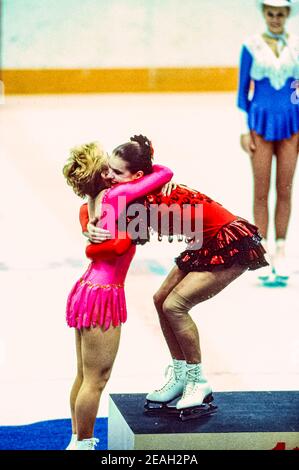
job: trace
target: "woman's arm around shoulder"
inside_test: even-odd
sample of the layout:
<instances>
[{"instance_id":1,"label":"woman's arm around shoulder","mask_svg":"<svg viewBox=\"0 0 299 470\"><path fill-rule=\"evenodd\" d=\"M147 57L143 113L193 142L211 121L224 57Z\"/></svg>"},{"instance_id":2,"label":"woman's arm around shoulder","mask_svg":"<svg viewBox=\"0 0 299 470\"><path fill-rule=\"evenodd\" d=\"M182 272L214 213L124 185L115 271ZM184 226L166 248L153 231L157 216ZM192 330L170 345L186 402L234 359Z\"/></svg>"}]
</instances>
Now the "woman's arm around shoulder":
<instances>
[{"instance_id":1,"label":"woman's arm around shoulder","mask_svg":"<svg viewBox=\"0 0 299 470\"><path fill-rule=\"evenodd\" d=\"M153 165L153 172L138 179L125 183L119 184L111 188L111 189L107 195L106 203L113 205L120 211L125 207L119 207L119 203L123 206L133 201L142 197L151 192L154 192L172 179L173 173L169 168L161 165ZM121 202L118 198L123 197L125 198L125 203Z\"/></svg>"}]
</instances>

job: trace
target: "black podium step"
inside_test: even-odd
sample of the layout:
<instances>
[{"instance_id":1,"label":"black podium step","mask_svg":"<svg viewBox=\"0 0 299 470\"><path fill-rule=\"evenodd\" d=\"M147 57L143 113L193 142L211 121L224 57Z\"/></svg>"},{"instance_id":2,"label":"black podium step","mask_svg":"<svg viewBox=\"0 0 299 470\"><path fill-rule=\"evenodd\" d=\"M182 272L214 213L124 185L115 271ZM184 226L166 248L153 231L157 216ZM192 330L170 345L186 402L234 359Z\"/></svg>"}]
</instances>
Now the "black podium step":
<instances>
[{"instance_id":1,"label":"black podium step","mask_svg":"<svg viewBox=\"0 0 299 470\"><path fill-rule=\"evenodd\" d=\"M267 391L265 392L232 392L214 393L214 403L218 406L217 413L208 416L181 422L177 416L158 416L148 415L143 413L145 398L145 394L114 394L110 396L108 431L108 448L112 450L129 450L133 449L152 450L242 450L270 450L278 446L288 449L299 448L299 392L293 391Z\"/></svg>"}]
</instances>

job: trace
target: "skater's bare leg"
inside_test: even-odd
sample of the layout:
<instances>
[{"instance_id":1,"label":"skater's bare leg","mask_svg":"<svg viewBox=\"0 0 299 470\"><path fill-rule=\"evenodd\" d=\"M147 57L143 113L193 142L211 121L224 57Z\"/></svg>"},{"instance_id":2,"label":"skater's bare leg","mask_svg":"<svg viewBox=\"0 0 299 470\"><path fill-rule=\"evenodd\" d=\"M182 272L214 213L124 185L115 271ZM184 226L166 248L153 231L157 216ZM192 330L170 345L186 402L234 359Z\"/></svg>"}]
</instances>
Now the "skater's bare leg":
<instances>
[{"instance_id":1,"label":"skater's bare leg","mask_svg":"<svg viewBox=\"0 0 299 470\"><path fill-rule=\"evenodd\" d=\"M291 201L293 182L298 156L298 134L294 134L290 139L284 139L276 144L277 165L276 184L277 197L275 215L275 229L276 239L286 239L291 210Z\"/></svg>"},{"instance_id":2,"label":"skater's bare leg","mask_svg":"<svg viewBox=\"0 0 299 470\"><path fill-rule=\"evenodd\" d=\"M83 381L83 366L82 362L81 339L81 331L75 328L76 355L77 357L77 374L71 390L70 397L70 403L72 422L72 433L77 435L77 427L75 411L75 405L78 394Z\"/></svg>"},{"instance_id":3,"label":"skater's bare leg","mask_svg":"<svg viewBox=\"0 0 299 470\"><path fill-rule=\"evenodd\" d=\"M268 204L268 200L270 185L272 161L274 150L274 143L266 141L259 135L252 131L252 137L256 148L251 159L254 182L254 219L255 223L259 228L260 232L264 238L267 238L268 230L269 211Z\"/></svg>"},{"instance_id":4,"label":"skater's bare leg","mask_svg":"<svg viewBox=\"0 0 299 470\"><path fill-rule=\"evenodd\" d=\"M153 300L158 314L162 332L163 334L172 357L179 360L184 360L185 358L183 353L174 333L171 326L163 312L163 305L166 299L171 292L182 280L185 276L187 275L176 266L170 271L170 272L159 289L154 296Z\"/></svg>"},{"instance_id":5,"label":"skater's bare leg","mask_svg":"<svg viewBox=\"0 0 299 470\"><path fill-rule=\"evenodd\" d=\"M189 310L195 305L214 296L235 279L247 269L238 265L224 270L215 272L191 273L184 275L176 267L169 276L174 286L164 301L162 309L159 305L159 314L166 332L165 338L174 359L174 369L170 378L162 388L155 390L147 395L147 399L151 402L166 403L183 394L183 398L176 405L178 409L193 406L194 401L198 406L211 394L212 390L202 371L199 335L197 327L189 315ZM166 282L161 290L164 295L161 294L160 299L164 298L170 287L170 282ZM185 390L192 391L191 402L189 406L190 396L185 396ZM188 381L192 382L192 389L188 385ZM178 357L186 360L187 364L184 360L177 361ZM193 400L193 391L196 395ZM180 278L180 282L175 282Z\"/></svg>"},{"instance_id":6,"label":"skater's bare leg","mask_svg":"<svg viewBox=\"0 0 299 470\"><path fill-rule=\"evenodd\" d=\"M194 306L213 297L220 292L233 281L239 277L247 268L239 265L235 265L230 268L211 272L192 272L187 274L176 286L167 297L163 305L163 313L174 334L176 340L187 362L191 364L196 364L201 362L201 354L199 340L199 336L197 327L189 315L189 310ZM170 343L170 350L172 347L172 338L170 335L167 339Z\"/></svg>"},{"instance_id":7,"label":"skater's bare leg","mask_svg":"<svg viewBox=\"0 0 299 470\"><path fill-rule=\"evenodd\" d=\"M187 275L184 273L175 266L168 275L162 285L154 296L154 303L159 316L160 323L163 334L173 360L173 368L169 370L170 373L164 386L159 388L148 394L146 398L149 402L164 403L168 403L177 397L182 395L185 383L186 369L186 363L184 355L172 330L171 326L168 322L163 312L163 303L175 286Z\"/></svg>"},{"instance_id":8,"label":"skater's bare leg","mask_svg":"<svg viewBox=\"0 0 299 470\"><path fill-rule=\"evenodd\" d=\"M114 327L110 326L108 330L104 330L100 327L82 329L82 348L83 370L83 381L78 394L75 405L75 409L77 432L79 441L93 437L95 422L102 392L110 376L112 368L119 346L121 327Z\"/></svg>"},{"instance_id":9,"label":"skater's bare leg","mask_svg":"<svg viewBox=\"0 0 299 470\"><path fill-rule=\"evenodd\" d=\"M177 402L176 407L179 411L201 406L207 400L211 400L212 394L212 389L205 376L202 369L199 336L197 327L190 316L189 311L192 307L202 302L211 298L217 294L243 273L247 268L237 265L227 269L210 272L193 272L188 274L172 291L168 296L163 305L163 312L172 328L172 330L187 362L184 389L181 399ZM208 413L213 412L213 407L208 406L208 410L204 408L200 413Z\"/></svg>"}]
</instances>

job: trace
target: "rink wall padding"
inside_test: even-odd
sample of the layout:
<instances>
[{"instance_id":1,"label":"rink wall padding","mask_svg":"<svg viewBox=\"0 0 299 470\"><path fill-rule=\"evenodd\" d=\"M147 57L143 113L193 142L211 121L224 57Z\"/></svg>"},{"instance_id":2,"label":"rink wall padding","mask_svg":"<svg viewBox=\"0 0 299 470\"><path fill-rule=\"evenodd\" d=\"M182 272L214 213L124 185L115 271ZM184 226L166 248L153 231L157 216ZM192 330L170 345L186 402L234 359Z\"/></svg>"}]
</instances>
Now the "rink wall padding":
<instances>
[{"instance_id":1,"label":"rink wall padding","mask_svg":"<svg viewBox=\"0 0 299 470\"><path fill-rule=\"evenodd\" d=\"M196 92L235 91L237 87L238 75L238 69L234 67L190 67L186 68L134 68L92 69L3 69L0 78L4 83L4 91L6 95L21 94L65 94L88 93L104 93L173 92Z\"/></svg>"},{"instance_id":2,"label":"rink wall padding","mask_svg":"<svg viewBox=\"0 0 299 470\"><path fill-rule=\"evenodd\" d=\"M164 417L147 415L142 412L146 396L142 394L116 394L110 396L109 410L108 445L108 450L270 450L275 449L288 450L299 448L299 392L293 391L267 391L265 392L232 392L214 393L214 402L218 407L217 413L203 418L181 422L177 416Z\"/></svg>"}]
</instances>

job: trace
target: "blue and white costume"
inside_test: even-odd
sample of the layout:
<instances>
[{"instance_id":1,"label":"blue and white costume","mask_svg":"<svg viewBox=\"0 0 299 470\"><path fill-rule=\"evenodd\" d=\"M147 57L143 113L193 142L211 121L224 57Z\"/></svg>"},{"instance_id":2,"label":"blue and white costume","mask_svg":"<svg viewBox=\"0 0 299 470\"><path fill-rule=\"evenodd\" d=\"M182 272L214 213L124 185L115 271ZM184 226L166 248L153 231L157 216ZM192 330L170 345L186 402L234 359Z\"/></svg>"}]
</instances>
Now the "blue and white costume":
<instances>
[{"instance_id":1,"label":"blue and white costume","mask_svg":"<svg viewBox=\"0 0 299 470\"><path fill-rule=\"evenodd\" d=\"M280 35L284 38L279 57L277 57L261 35L254 35L247 40L242 47L239 82L238 103L239 108L247 113L247 122L249 129L254 131L268 141L276 141L288 138L299 131L299 99L295 81L299 79L299 37L292 35ZM254 89L252 99L249 98L251 80L254 81Z\"/></svg>"}]
</instances>

